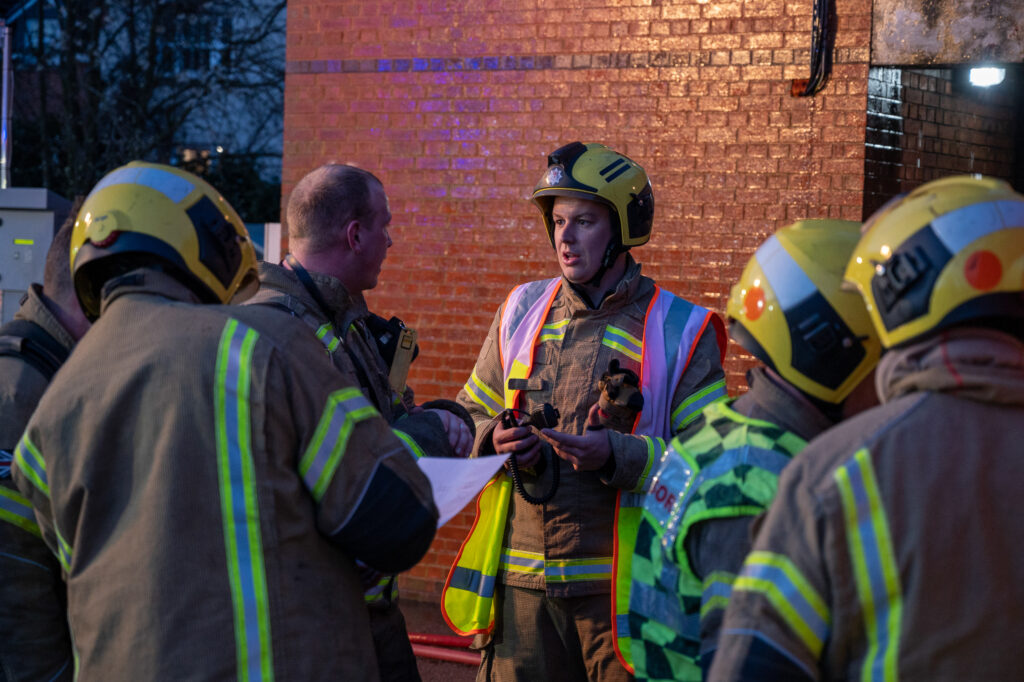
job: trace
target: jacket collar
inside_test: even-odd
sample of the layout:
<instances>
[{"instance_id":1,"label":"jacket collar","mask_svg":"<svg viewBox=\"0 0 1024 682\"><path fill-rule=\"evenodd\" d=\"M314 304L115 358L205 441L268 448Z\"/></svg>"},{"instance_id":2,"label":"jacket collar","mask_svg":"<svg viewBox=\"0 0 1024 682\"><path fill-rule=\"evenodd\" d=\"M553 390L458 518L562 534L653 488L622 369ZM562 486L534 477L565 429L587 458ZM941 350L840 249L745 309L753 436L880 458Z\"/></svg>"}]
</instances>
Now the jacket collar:
<instances>
[{"instance_id":1,"label":"jacket collar","mask_svg":"<svg viewBox=\"0 0 1024 682\"><path fill-rule=\"evenodd\" d=\"M604 298L596 309L590 307L586 298L562 275L563 290L567 307L570 313L574 314L580 311L591 310L609 311L616 310L643 295L653 288L653 281L641 275L641 265L632 258L631 254L626 253L626 268L623 276L615 286Z\"/></svg>"},{"instance_id":2,"label":"jacket collar","mask_svg":"<svg viewBox=\"0 0 1024 682\"><path fill-rule=\"evenodd\" d=\"M354 321L364 319L369 315L367 306L361 293L352 294L346 288L341 281L334 277L320 273L311 272L310 275L330 309L341 332L347 329Z\"/></svg>"},{"instance_id":3,"label":"jacket collar","mask_svg":"<svg viewBox=\"0 0 1024 682\"><path fill-rule=\"evenodd\" d=\"M774 373L762 367L757 367L746 373L749 389L733 403L732 408L741 414L772 423L808 441L824 431L834 426L834 422L827 417L801 393L790 386Z\"/></svg>"},{"instance_id":4,"label":"jacket collar","mask_svg":"<svg viewBox=\"0 0 1024 682\"><path fill-rule=\"evenodd\" d=\"M14 315L15 319L25 319L38 325L67 349L71 349L75 344L75 340L67 329L63 326L47 303L43 295L42 285L33 282L26 293L24 301L19 309Z\"/></svg>"},{"instance_id":5,"label":"jacket collar","mask_svg":"<svg viewBox=\"0 0 1024 682\"><path fill-rule=\"evenodd\" d=\"M882 402L887 402L905 394L924 391L939 392L988 403L1024 406L1024 342L1006 333L984 328L958 328L941 333L926 340L903 348L889 350L882 356L876 372L876 386Z\"/></svg>"},{"instance_id":6,"label":"jacket collar","mask_svg":"<svg viewBox=\"0 0 1024 682\"><path fill-rule=\"evenodd\" d=\"M310 276L330 310L328 311L341 330L347 329L353 321L367 317L369 313L364 298L360 295L352 296L337 278L317 272L310 272ZM262 286L286 292L295 297L308 309L320 317L319 306L302 284L293 271L283 266L264 262L259 264L259 274Z\"/></svg>"},{"instance_id":7,"label":"jacket collar","mask_svg":"<svg viewBox=\"0 0 1024 682\"><path fill-rule=\"evenodd\" d=\"M198 304L204 303L195 292L172 276L164 272L150 268L139 268L109 280L103 287L101 293L101 317L106 310L119 299L126 296L137 295L159 296L170 300Z\"/></svg>"}]
</instances>

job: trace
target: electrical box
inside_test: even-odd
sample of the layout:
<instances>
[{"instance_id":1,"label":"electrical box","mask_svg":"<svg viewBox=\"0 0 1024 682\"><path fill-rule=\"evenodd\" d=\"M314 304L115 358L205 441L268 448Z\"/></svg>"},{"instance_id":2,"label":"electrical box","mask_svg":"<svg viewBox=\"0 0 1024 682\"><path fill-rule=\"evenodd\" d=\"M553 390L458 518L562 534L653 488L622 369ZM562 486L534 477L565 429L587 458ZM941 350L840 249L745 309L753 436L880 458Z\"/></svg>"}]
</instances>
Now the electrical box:
<instances>
[{"instance_id":1,"label":"electrical box","mask_svg":"<svg viewBox=\"0 0 1024 682\"><path fill-rule=\"evenodd\" d=\"M46 254L56 232L66 219L71 206L69 201L47 189L39 188L0 188L0 295L0 324L12 319L20 306L20 300L31 283L43 281Z\"/></svg>"}]
</instances>

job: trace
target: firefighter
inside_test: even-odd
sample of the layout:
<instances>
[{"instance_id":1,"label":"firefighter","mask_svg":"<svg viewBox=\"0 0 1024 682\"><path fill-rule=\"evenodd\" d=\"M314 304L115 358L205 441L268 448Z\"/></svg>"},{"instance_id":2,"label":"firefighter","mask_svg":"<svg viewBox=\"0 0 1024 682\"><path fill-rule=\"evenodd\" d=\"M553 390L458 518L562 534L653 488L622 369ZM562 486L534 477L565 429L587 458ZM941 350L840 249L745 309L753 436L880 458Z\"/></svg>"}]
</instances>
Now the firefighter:
<instances>
[{"instance_id":1,"label":"firefighter","mask_svg":"<svg viewBox=\"0 0 1024 682\"><path fill-rule=\"evenodd\" d=\"M388 228L392 218L382 183L371 172L349 165L326 164L304 176L292 190L287 207L290 253L281 264L259 263L260 291L247 303L275 306L304 321L316 335L347 382L358 386L389 424L420 408L414 407L412 391L401 378L392 386L392 367L402 361L396 354L413 352L413 347L400 348L398 340L406 331L395 317L388 323L368 310L363 293L375 287L387 252L392 243ZM367 570L367 602L381 680L399 682L419 679L418 669L398 603L396 578L392 575L379 576ZM415 454L439 456L452 447L459 456L469 455L473 437L465 421L472 423L464 409L452 401L445 401L442 409L427 409L443 422L448 442L411 442ZM383 335L389 342L379 342Z\"/></svg>"},{"instance_id":2,"label":"firefighter","mask_svg":"<svg viewBox=\"0 0 1024 682\"><path fill-rule=\"evenodd\" d=\"M862 295L884 350L875 375L881 404L821 435L782 473L776 503L770 508L734 587L710 676L714 680L812 680L817 679L1006 680L1020 678L1019 644L1024 640L1024 526L1015 503L1024 475L1021 442L1024 438L1024 197L1000 180L975 176L954 176L927 183L881 208L869 220L846 268L846 278Z\"/></svg>"},{"instance_id":3,"label":"firefighter","mask_svg":"<svg viewBox=\"0 0 1024 682\"><path fill-rule=\"evenodd\" d=\"M859 223L834 220L804 220L779 230L760 246L732 289L727 308L732 338L764 364L748 372L749 390L736 400L716 403L705 409L691 438L673 440L655 471L650 493L646 496L633 562L629 622L638 680L700 680L713 655L730 587L750 548L750 532L755 516L766 509L775 495L779 473L810 440L843 419L877 403L872 378L881 350L862 298L854 292L841 290L846 263L859 238Z\"/></svg>"},{"instance_id":4,"label":"firefighter","mask_svg":"<svg viewBox=\"0 0 1024 682\"><path fill-rule=\"evenodd\" d=\"M71 680L73 676L72 652L65 614L66 593L60 565L42 541L29 501L15 489L9 475L14 448L51 378L90 326L75 296L68 259L74 218L73 214L57 232L47 252L42 286L32 283L11 323L0 327L0 577L0 680Z\"/></svg>"},{"instance_id":5,"label":"firefighter","mask_svg":"<svg viewBox=\"0 0 1024 682\"><path fill-rule=\"evenodd\" d=\"M714 313L675 296L645 277L628 250L649 241L654 214L654 196L643 167L603 145L574 142L554 151L532 197L540 212L562 276L517 286L498 310L471 375L458 397L477 422L475 453L513 455L524 483L548 501L533 505L521 493L513 494L509 476L500 473L481 493L476 521L447 579L443 597L444 616L456 632L481 635L477 645L485 646L478 680L628 680L627 620L629 570L641 496L667 439L685 431L706 405L726 397L722 358L725 336L721 319ZM599 387L613 360L639 378L644 405L629 433L599 427ZM521 425L546 403L561 416L557 430ZM559 482L553 493L545 491L557 474Z\"/></svg>"},{"instance_id":6,"label":"firefighter","mask_svg":"<svg viewBox=\"0 0 1024 682\"><path fill-rule=\"evenodd\" d=\"M430 545L438 518L428 483L405 444L356 387L344 382L305 325L282 311L256 306L219 305L249 297L257 285L255 253L241 219L215 189L197 177L167 166L136 162L110 172L91 192L78 215L72 241L72 271L78 299L94 324L43 397L15 451L14 483L33 504L42 535L68 577L68 613L79 680L138 679L378 679L356 558L377 570L395 572L412 567ZM410 414L407 426L446 442L437 418Z\"/></svg>"}]
</instances>

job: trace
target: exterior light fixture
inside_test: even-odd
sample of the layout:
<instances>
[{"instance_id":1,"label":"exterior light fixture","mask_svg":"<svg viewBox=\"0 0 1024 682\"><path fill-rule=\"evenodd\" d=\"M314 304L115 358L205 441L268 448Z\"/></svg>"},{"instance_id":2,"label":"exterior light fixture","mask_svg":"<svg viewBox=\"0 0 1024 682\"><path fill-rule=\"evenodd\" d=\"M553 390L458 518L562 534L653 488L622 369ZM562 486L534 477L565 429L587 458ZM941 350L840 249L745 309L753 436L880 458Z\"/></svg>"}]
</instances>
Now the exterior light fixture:
<instances>
[{"instance_id":1,"label":"exterior light fixture","mask_svg":"<svg viewBox=\"0 0 1024 682\"><path fill-rule=\"evenodd\" d=\"M1005 78L1006 72L1005 68L989 67L984 67L980 68L970 68L969 79L972 85L979 87L990 87L1002 83Z\"/></svg>"}]
</instances>

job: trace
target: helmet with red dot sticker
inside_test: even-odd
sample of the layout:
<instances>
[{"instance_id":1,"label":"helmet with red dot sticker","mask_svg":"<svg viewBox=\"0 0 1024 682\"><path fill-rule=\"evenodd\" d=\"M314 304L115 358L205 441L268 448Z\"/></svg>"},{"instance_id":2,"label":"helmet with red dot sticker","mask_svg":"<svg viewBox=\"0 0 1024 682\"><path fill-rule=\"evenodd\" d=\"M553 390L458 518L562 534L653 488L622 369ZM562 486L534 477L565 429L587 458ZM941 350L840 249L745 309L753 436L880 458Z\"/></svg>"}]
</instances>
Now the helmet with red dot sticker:
<instances>
[{"instance_id":1,"label":"helmet with red dot sticker","mask_svg":"<svg viewBox=\"0 0 1024 682\"><path fill-rule=\"evenodd\" d=\"M915 342L935 332L963 324L985 325L1024 320L1024 197L1004 181L988 177L962 175L932 181L890 201L869 218L846 272L846 279L860 290L884 348Z\"/></svg>"},{"instance_id":2,"label":"helmet with red dot sticker","mask_svg":"<svg viewBox=\"0 0 1024 682\"><path fill-rule=\"evenodd\" d=\"M880 346L863 301L857 294L844 288L842 278L846 265L860 235L859 222L838 220L804 220L780 229L761 245L747 264L738 283L733 286L727 306L731 334L734 340L801 391L827 403L840 404L876 365L880 354Z\"/></svg>"}]
</instances>

